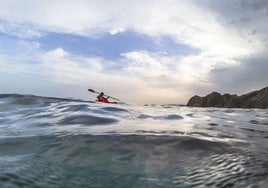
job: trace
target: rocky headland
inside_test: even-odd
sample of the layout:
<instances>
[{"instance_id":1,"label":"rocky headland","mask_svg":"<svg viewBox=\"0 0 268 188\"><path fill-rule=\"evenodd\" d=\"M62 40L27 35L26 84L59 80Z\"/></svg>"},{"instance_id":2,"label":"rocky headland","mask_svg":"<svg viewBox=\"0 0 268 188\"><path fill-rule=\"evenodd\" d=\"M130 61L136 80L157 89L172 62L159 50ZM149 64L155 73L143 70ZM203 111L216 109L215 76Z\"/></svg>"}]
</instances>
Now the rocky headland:
<instances>
[{"instance_id":1,"label":"rocky headland","mask_svg":"<svg viewBox=\"0 0 268 188\"><path fill-rule=\"evenodd\" d=\"M200 107L213 107L234 108L268 108L268 87L267 87L260 90L250 92L246 94L239 96L235 94L231 95L232 94L227 94L221 95L221 94L217 92L213 92L210 94L204 97L197 96L197 95L190 98L187 104L187 106Z\"/></svg>"}]
</instances>

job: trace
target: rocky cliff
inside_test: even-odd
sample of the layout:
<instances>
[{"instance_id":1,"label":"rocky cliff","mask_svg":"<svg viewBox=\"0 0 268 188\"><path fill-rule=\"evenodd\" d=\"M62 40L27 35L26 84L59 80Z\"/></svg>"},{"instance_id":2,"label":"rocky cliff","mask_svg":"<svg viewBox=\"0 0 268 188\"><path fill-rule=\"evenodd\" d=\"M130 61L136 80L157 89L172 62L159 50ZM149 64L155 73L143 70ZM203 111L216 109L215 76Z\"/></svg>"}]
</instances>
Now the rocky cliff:
<instances>
[{"instance_id":1,"label":"rocky cliff","mask_svg":"<svg viewBox=\"0 0 268 188\"><path fill-rule=\"evenodd\" d=\"M260 90L251 92L240 96L227 94L221 95L221 94L217 92L213 92L210 94L204 97L197 96L194 96L188 101L187 106L202 107L214 107L235 108L268 108L268 87L267 87Z\"/></svg>"}]
</instances>

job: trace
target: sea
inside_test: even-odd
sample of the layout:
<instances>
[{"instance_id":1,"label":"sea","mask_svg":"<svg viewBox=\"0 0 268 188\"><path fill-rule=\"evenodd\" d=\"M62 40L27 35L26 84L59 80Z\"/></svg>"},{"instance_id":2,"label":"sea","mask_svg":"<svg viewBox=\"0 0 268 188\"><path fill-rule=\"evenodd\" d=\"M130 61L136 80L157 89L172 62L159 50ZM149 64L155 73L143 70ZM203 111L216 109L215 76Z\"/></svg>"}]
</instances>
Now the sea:
<instances>
[{"instance_id":1,"label":"sea","mask_svg":"<svg viewBox=\"0 0 268 188\"><path fill-rule=\"evenodd\" d=\"M19 187L28 188L51 188L55 187L70 188L153 188L228 187L239 187L243 188L268 187L268 109L203 108L189 107L173 104L153 105L155 104L136 105L124 103L116 104L106 104L75 99L67 99L14 94L0 94L0 188L15 188Z\"/></svg>"}]
</instances>

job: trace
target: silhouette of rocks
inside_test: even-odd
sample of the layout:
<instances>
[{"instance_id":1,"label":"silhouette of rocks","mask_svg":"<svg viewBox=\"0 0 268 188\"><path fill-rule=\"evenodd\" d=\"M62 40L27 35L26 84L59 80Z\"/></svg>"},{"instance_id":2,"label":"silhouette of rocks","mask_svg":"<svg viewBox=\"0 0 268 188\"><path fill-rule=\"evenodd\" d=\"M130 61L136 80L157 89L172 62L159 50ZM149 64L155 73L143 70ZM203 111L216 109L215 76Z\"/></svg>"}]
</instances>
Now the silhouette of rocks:
<instances>
[{"instance_id":1,"label":"silhouette of rocks","mask_svg":"<svg viewBox=\"0 0 268 188\"><path fill-rule=\"evenodd\" d=\"M213 92L205 97L201 97L196 95L189 99L187 106L202 107L214 107L235 108L268 108L268 87L267 87L260 90L251 92L240 96L236 95L227 94L221 95L221 94L217 92Z\"/></svg>"}]
</instances>

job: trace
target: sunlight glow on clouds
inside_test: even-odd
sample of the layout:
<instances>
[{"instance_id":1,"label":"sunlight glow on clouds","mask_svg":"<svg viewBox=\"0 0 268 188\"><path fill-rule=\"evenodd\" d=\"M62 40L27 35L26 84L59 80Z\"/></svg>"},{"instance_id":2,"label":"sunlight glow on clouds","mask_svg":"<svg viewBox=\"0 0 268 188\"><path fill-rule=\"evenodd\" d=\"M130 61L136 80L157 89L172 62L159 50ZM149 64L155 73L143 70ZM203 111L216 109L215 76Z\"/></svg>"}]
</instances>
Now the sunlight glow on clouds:
<instances>
[{"instance_id":1,"label":"sunlight glow on clouds","mask_svg":"<svg viewBox=\"0 0 268 188\"><path fill-rule=\"evenodd\" d=\"M125 101L141 103L184 103L193 94L205 94L214 90L218 90L222 92L244 92L246 86L250 89L259 89L268 85L268 79L264 76L267 66L268 55L264 52L268 45L267 33L268 29L268 4L264 0L250 1L238 0L234 2L230 1L167 0L129 1L117 0L113 1L63 0L56 1L48 0L35 1L31 0L14 1L2 0L0 4L0 72L8 76L14 75L25 76L25 80L29 93L36 93L31 81L32 77L41 78L62 87L83 88L84 94L72 92L72 97L87 98L86 88L90 87L123 97ZM250 70L255 70L258 76L254 77L254 83L246 79L240 80L235 74L245 78L250 74ZM9 92L16 92L20 81L15 82L10 84L14 89ZM58 96L70 97L62 93L58 89ZM32 75L28 79L27 75ZM6 89L2 91L10 91Z\"/></svg>"},{"instance_id":2,"label":"sunlight glow on clouds","mask_svg":"<svg viewBox=\"0 0 268 188\"><path fill-rule=\"evenodd\" d=\"M128 60L128 64L125 68L125 71L129 72L131 74L137 74L143 76L159 76L163 74L165 74L167 67L163 64L165 63L161 62L150 55L149 53L145 52L132 52L124 54L123 53L123 57L124 57Z\"/></svg>"}]
</instances>

